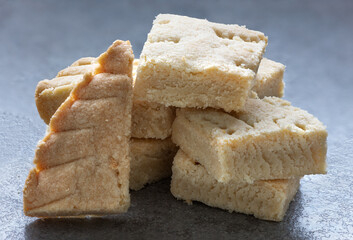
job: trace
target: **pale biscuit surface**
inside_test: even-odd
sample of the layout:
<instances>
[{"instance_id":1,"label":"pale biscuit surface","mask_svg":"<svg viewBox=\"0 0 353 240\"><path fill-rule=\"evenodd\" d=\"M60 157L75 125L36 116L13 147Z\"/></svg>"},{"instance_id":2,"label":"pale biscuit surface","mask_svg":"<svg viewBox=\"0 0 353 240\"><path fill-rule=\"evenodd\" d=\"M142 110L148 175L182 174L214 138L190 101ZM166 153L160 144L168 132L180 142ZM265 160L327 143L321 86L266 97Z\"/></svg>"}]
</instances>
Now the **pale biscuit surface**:
<instances>
[{"instance_id":1,"label":"pale biscuit surface","mask_svg":"<svg viewBox=\"0 0 353 240\"><path fill-rule=\"evenodd\" d=\"M254 83L255 76L267 43L267 39L263 33L249 30L237 25L228 25L209 22L204 20L169 14L160 14L156 18L141 55L135 86L135 97L140 100L162 103L167 106L204 108L208 107L221 108L227 111L238 110L242 108Z\"/></svg>"},{"instance_id":2,"label":"pale biscuit surface","mask_svg":"<svg viewBox=\"0 0 353 240\"><path fill-rule=\"evenodd\" d=\"M133 99L132 122L132 137L137 138L143 138L164 139L168 138L171 134L172 130L172 124L175 118L175 109L172 107L167 107L161 104L142 101L137 100L135 95ZM133 72L134 85L136 80L136 73L139 63L139 59L135 59L133 65Z\"/></svg>"},{"instance_id":3,"label":"pale biscuit surface","mask_svg":"<svg viewBox=\"0 0 353 240\"><path fill-rule=\"evenodd\" d=\"M101 215L118 213L127 211L130 204L129 187L130 162L129 149L129 140L131 135L132 83L131 75L104 73L95 74L87 73L75 86L70 95L54 114L50 121L49 128L44 139L38 143L34 161L37 167L31 170L26 182L23 193L24 209L25 214L29 216L46 217L94 215ZM133 58L131 47L129 42L116 41L112 47L125 51L130 47L128 54ZM101 61L102 66L106 63Z\"/></svg>"},{"instance_id":4,"label":"pale biscuit surface","mask_svg":"<svg viewBox=\"0 0 353 240\"><path fill-rule=\"evenodd\" d=\"M172 162L177 150L176 144L172 143L170 138L162 140L156 139L142 139L132 138L130 144L131 161L130 182L130 189L139 190L147 184L151 183L156 182L164 178L171 176L171 172Z\"/></svg>"},{"instance_id":5,"label":"pale biscuit surface","mask_svg":"<svg viewBox=\"0 0 353 240\"><path fill-rule=\"evenodd\" d=\"M175 118L175 109L172 107L167 107L163 105L155 103L143 102L137 101L133 101L132 118L132 137L138 138L142 138L165 139L171 136L172 130L172 124Z\"/></svg>"},{"instance_id":6,"label":"pale biscuit surface","mask_svg":"<svg viewBox=\"0 0 353 240\"><path fill-rule=\"evenodd\" d=\"M257 181L252 184L234 181L227 183L220 183L210 175L202 165L189 157L181 150L179 150L174 160L172 168L173 172L171 184L171 192L176 198L184 200L191 204L194 201L200 201L207 205L224 209L233 212L233 211L253 215L257 218L274 221L281 221L283 218L290 203L294 197L299 187L300 178L296 178L285 180L279 180Z\"/></svg>"},{"instance_id":7,"label":"pale biscuit surface","mask_svg":"<svg viewBox=\"0 0 353 240\"><path fill-rule=\"evenodd\" d=\"M221 182L227 182L232 179L239 181L252 182L256 180L277 179L282 179L309 174L321 174L326 173L326 154L327 148L326 143L327 133L323 124L313 116L305 111L291 106L289 102L275 97L266 97L262 99L249 99L243 111L228 113L211 109L204 110L190 109L181 109L177 111L177 117L173 124L172 140L185 152L191 157L204 165L208 172Z\"/></svg>"},{"instance_id":8,"label":"pale biscuit surface","mask_svg":"<svg viewBox=\"0 0 353 240\"><path fill-rule=\"evenodd\" d=\"M254 87L251 89L256 92L259 98L263 98L268 96L283 97L284 88L283 75L284 75L285 67L283 64L270 60L266 58L263 58L260 64L256 77Z\"/></svg>"}]
</instances>

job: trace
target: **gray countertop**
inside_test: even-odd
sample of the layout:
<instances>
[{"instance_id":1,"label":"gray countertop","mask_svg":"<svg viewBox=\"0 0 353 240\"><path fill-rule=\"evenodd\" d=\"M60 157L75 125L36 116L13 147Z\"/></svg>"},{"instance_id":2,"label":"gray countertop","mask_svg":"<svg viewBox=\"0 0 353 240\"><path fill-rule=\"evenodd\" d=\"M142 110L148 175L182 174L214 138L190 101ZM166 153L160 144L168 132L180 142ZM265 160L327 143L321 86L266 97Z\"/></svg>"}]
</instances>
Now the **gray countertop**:
<instances>
[{"instance_id":1,"label":"gray countertop","mask_svg":"<svg viewBox=\"0 0 353 240\"><path fill-rule=\"evenodd\" d=\"M141 239L158 238L203 239L208 238L257 239L353 239L353 73L353 1L214 1L145 1L141 0L127 1L12 1L0 0L0 200L0 239L85 239L134 238ZM317 116L328 127L328 175L304 176L299 191L291 205L284 220L279 223L258 220L251 216L223 211L197 203L190 206L173 198L169 191L169 178L139 191L131 193L132 205L126 214L96 219L52 219L42 220L24 216L22 209L22 189L33 159L36 142L44 136L45 125L38 115L34 100L34 92L37 82L45 78L52 78L61 69L83 56L98 56L116 39L130 40L134 48L135 57L139 56L153 19L159 13L174 13L203 18L217 22L241 24L263 32L270 38L266 53L266 57L286 64L285 80L286 84L285 99Z\"/></svg>"}]
</instances>

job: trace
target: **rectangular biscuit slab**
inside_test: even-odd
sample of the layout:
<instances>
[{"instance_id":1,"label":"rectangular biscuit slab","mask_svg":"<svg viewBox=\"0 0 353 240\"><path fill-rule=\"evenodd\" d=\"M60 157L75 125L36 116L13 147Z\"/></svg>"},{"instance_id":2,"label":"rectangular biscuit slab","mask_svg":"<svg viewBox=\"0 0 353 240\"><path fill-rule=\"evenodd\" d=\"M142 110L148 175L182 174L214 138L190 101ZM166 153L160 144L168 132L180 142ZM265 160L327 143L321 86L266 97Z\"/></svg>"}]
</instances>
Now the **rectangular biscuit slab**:
<instances>
[{"instance_id":1,"label":"rectangular biscuit slab","mask_svg":"<svg viewBox=\"0 0 353 240\"><path fill-rule=\"evenodd\" d=\"M259 98L263 98L269 96L282 97L284 90L284 85L283 78L285 67L283 64L270 60L264 57L261 61L255 80L255 84L252 90L256 92Z\"/></svg>"},{"instance_id":2,"label":"rectangular biscuit slab","mask_svg":"<svg viewBox=\"0 0 353 240\"><path fill-rule=\"evenodd\" d=\"M152 183L171 176L171 168L173 159L176 153L177 149L176 145L172 142L170 138L162 140L156 139L142 139L132 138L130 142L131 167L130 176L130 189L139 190L147 184Z\"/></svg>"},{"instance_id":3,"label":"rectangular biscuit slab","mask_svg":"<svg viewBox=\"0 0 353 240\"><path fill-rule=\"evenodd\" d=\"M211 109L204 110L190 109L181 109L177 111L177 117L173 124L172 140L186 153L205 167L211 175L221 182L227 182L232 179L239 181L252 182L256 180L283 179L310 174L321 174L326 173L326 143L327 133L323 124L317 119L306 111L291 106L289 102L275 97L266 97L262 99L249 99L243 111L228 113Z\"/></svg>"},{"instance_id":4,"label":"rectangular biscuit slab","mask_svg":"<svg viewBox=\"0 0 353 240\"><path fill-rule=\"evenodd\" d=\"M51 118L49 124L49 128L44 139L38 143L34 161L36 167L30 171L23 192L24 213L28 216L43 217L102 215L126 212L130 204L129 185L130 163L130 155L129 142L131 135L132 87L132 81L131 74L120 74L114 71L104 72L95 71L96 74L86 73L83 77L74 87L69 96L60 106ZM99 59L99 66L112 65L117 65L117 69L122 68L128 71L129 67L132 63L133 56L130 42L115 41L108 51L113 50L119 53L120 58L107 61L103 53Z\"/></svg>"},{"instance_id":5,"label":"rectangular biscuit slab","mask_svg":"<svg viewBox=\"0 0 353 240\"><path fill-rule=\"evenodd\" d=\"M68 96L77 83L83 78L83 74L92 71L98 64L96 58L90 57L81 58L65 69L59 72L57 77L51 80L43 80L38 83L35 94L35 98L38 111L42 119L48 124L51 117ZM132 137L139 138L146 138L165 139L171 135L171 127L175 117L175 110L171 107L167 107L157 103L150 103L142 101L133 100L132 121ZM138 60L135 60L132 75L135 80L136 70L138 64Z\"/></svg>"},{"instance_id":6,"label":"rectangular biscuit slab","mask_svg":"<svg viewBox=\"0 0 353 240\"><path fill-rule=\"evenodd\" d=\"M224 209L233 212L233 211L253 215L257 218L274 221L281 221L285 214L291 201L294 197L299 187L300 178L295 178L284 180L277 180L257 181L252 184L241 182L232 181L228 183L220 183L210 175L202 165L189 157L181 150L179 150L174 160L172 170L171 193L178 199L186 200L189 204L192 201L199 201L209 206Z\"/></svg>"},{"instance_id":7,"label":"rectangular biscuit slab","mask_svg":"<svg viewBox=\"0 0 353 240\"><path fill-rule=\"evenodd\" d=\"M234 110L242 109L254 83L255 76L267 44L267 38L263 33L249 30L242 26L213 23L206 20L168 14L161 14L156 17L141 54L136 80L134 92L136 99L163 104L167 106L204 108L208 107L221 108L228 112Z\"/></svg>"}]
</instances>

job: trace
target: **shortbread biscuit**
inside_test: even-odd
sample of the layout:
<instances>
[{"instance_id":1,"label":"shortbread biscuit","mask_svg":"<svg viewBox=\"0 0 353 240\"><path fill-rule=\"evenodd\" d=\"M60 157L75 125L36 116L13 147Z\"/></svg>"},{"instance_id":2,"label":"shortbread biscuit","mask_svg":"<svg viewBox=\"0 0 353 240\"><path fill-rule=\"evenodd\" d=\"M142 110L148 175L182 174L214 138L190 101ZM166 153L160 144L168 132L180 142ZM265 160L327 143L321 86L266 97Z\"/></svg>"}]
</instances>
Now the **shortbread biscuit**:
<instances>
[{"instance_id":1,"label":"shortbread biscuit","mask_svg":"<svg viewBox=\"0 0 353 240\"><path fill-rule=\"evenodd\" d=\"M239 112L226 113L212 109L201 110L193 109L181 109L177 111L177 117L173 124L172 140L188 155L203 165L211 175L221 182L227 182L232 179L239 181L246 181L250 183L256 180L283 179L310 174L326 174L326 154L327 148L326 143L327 133L323 124L316 118L304 110L291 106L289 102L275 97L266 97L262 99L249 99L246 104L244 110Z\"/></svg>"},{"instance_id":2,"label":"shortbread biscuit","mask_svg":"<svg viewBox=\"0 0 353 240\"><path fill-rule=\"evenodd\" d=\"M160 103L167 106L204 108L208 107L221 108L227 112L242 109L254 84L254 79L267 44L267 38L260 32L248 30L244 26L220 24L183 16L167 14L160 14L155 19L150 33L142 51L138 68L134 92L135 98L143 101Z\"/></svg>"},{"instance_id":3,"label":"shortbread biscuit","mask_svg":"<svg viewBox=\"0 0 353 240\"><path fill-rule=\"evenodd\" d=\"M117 74L120 72L109 69L109 73L99 73L95 75L91 73L86 73L81 81L76 84L70 95L54 114L49 123L49 129L43 140L39 142L36 150L34 162L37 166L30 171L23 193L24 211L26 215L40 217L74 216L114 214L127 211L130 204L129 187L130 162L129 149L129 142L131 135L132 87L131 73L126 75L126 69L121 69L124 74ZM111 66L115 64L118 70L122 61L116 58L123 57L129 59L133 58L130 42L115 41L108 51L114 49L115 58L108 60L103 57L97 60L101 66Z\"/></svg>"},{"instance_id":4,"label":"shortbread biscuit","mask_svg":"<svg viewBox=\"0 0 353 240\"><path fill-rule=\"evenodd\" d=\"M266 58L263 58L260 64L256 77L254 87L251 89L256 92L259 98L263 98L268 96L283 97L284 88L283 75L284 75L285 67L283 64L270 60Z\"/></svg>"},{"instance_id":5,"label":"shortbread biscuit","mask_svg":"<svg viewBox=\"0 0 353 240\"><path fill-rule=\"evenodd\" d=\"M66 76L58 77L51 80L43 80L38 83L35 94L35 98L38 111L42 119L48 124L51 117L68 96L78 81L82 80L84 71L88 72L90 71L99 65L94 57L86 57L78 60L69 67L59 72L61 76L65 72ZM150 103L142 101L133 100L132 121L132 137L139 138L146 138L165 139L171 135L171 127L175 117L175 112L174 108L165 106L157 103ZM133 78L135 79L137 65L139 60L135 60L133 64ZM78 66L80 68L80 74L76 75Z\"/></svg>"},{"instance_id":6,"label":"shortbread biscuit","mask_svg":"<svg viewBox=\"0 0 353 240\"><path fill-rule=\"evenodd\" d=\"M156 139L142 139L132 138L130 144L131 161L130 182L130 189L137 190L141 189L147 184L152 183L171 176L171 168L173 159L176 153L177 149L176 145L172 142L170 138L162 140Z\"/></svg>"},{"instance_id":7,"label":"shortbread biscuit","mask_svg":"<svg viewBox=\"0 0 353 240\"><path fill-rule=\"evenodd\" d=\"M186 200L190 204L194 201L199 201L212 207L216 207L233 212L233 211L253 215L257 218L274 221L281 221L283 218L290 203L294 197L299 187L300 178L295 178L284 180L279 180L257 181L252 184L241 182L232 181L228 183L220 183L210 175L202 165L189 157L181 150L179 150L173 162L173 172L171 184L171 193L178 199Z\"/></svg>"}]
</instances>

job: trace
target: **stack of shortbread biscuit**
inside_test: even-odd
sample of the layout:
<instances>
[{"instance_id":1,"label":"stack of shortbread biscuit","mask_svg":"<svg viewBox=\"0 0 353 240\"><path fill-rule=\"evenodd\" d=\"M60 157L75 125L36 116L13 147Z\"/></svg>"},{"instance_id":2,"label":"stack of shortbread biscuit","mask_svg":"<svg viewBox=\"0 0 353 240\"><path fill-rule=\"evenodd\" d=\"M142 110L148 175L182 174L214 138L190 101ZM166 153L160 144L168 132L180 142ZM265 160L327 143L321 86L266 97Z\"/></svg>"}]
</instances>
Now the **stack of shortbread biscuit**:
<instances>
[{"instance_id":1,"label":"stack of shortbread biscuit","mask_svg":"<svg viewBox=\"0 0 353 240\"><path fill-rule=\"evenodd\" d=\"M131 158L130 189L137 190L141 189L145 184L154 182L171 175L171 169L173 158L178 148L171 142L171 127L175 117L175 109L156 103L151 103L143 101L137 101L133 99L131 135L130 148ZM40 81L37 86L35 96L36 103L40 116L48 125L52 116L69 95L76 84L83 79L84 74L93 71L99 65L96 58L90 57L85 57L76 61L70 66L60 71L54 79ZM136 75L136 69L138 64L138 60L134 60L133 64L132 75L134 82ZM114 43L108 50L114 49Z\"/></svg>"},{"instance_id":2,"label":"stack of shortbread biscuit","mask_svg":"<svg viewBox=\"0 0 353 240\"><path fill-rule=\"evenodd\" d=\"M300 179L305 174L324 174L326 170L326 143L327 133L322 123L305 111L291 106L289 102L282 100L284 65L262 57L268 40L263 33L249 30L241 26L212 23L205 20L161 13L155 20L139 60L134 61L130 43L117 40L105 53L97 58L81 58L69 67L59 72L56 78L39 82L36 91L36 103L40 116L49 126L46 136L38 145L35 158L36 168L31 171L24 190L24 206L26 215L43 217L56 216L101 215L127 211L130 201L128 189L140 190L144 185L172 175L171 192L176 198L191 201L200 201L210 206L253 215L262 219L281 221L298 188Z\"/></svg>"}]
</instances>

